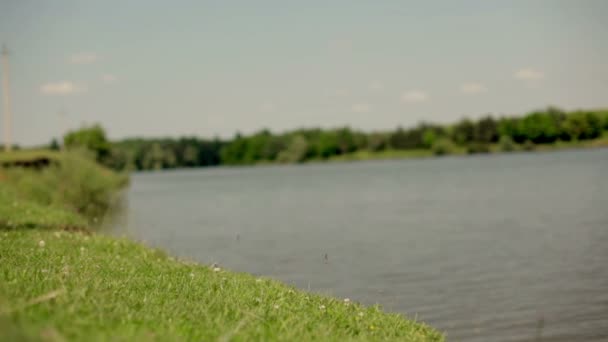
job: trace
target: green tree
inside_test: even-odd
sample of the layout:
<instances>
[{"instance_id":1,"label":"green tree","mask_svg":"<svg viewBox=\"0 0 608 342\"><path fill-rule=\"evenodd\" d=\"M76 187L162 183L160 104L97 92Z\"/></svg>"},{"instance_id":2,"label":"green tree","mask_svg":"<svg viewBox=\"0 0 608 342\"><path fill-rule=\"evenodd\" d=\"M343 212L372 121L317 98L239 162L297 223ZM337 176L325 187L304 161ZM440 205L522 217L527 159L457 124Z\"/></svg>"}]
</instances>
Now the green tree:
<instances>
[{"instance_id":1,"label":"green tree","mask_svg":"<svg viewBox=\"0 0 608 342\"><path fill-rule=\"evenodd\" d=\"M368 148L372 151L380 151L384 150L388 147L389 143L388 141L389 139L387 134L381 133L372 133L367 136L367 144Z\"/></svg>"},{"instance_id":2,"label":"green tree","mask_svg":"<svg viewBox=\"0 0 608 342\"><path fill-rule=\"evenodd\" d=\"M536 144L553 142L557 140L560 134L560 122L554 117L548 113L544 112L535 112L526 116L521 120L519 122L519 129L521 133L526 139L531 141Z\"/></svg>"},{"instance_id":3,"label":"green tree","mask_svg":"<svg viewBox=\"0 0 608 342\"><path fill-rule=\"evenodd\" d=\"M437 135L434 129L426 129L423 134L423 143L425 148L429 148L433 147L433 146L437 140Z\"/></svg>"},{"instance_id":4,"label":"green tree","mask_svg":"<svg viewBox=\"0 0 608 342\"><path fill-rule=\"evenodd\" d=\"M143 169L150 170L158 170L163 168L163 163L165 158L165 154L162 148L160 143L154 142L149 148L144 155L142 163Z\"/></svg>"},{"instance_id":5,"label":"green tree","mask_svg":"<svg viewBox=\"0 0 608 342\"><path fill-rule=\"evenodd\" d=\"M600 117L597 113L580 111L569 114L563 124L564 132L573 140L578 140L593 139L599 137L602 133L602 121Z\"/></svg>"},{"instance_id":6,"label":"green tree","mask_svg":"<svg viewBox=\"0 0 608 342\"><path fill-rule=\"evenodd\" d=\"M281 162L288 163L301 162L305 160L308 153L309 145L305 137L301 134L297 134L292 137L290 142L287 148L279 153L277 160Z\"/></svg>"},{"instance_id":7,"label":"green tree","mask_svg":"<svg viewBox=\"0 0 608 342\"><path fill-rule=\"evenodd\" d=\"M49 149L51 150L55 150L55 151L60 149L60 146L57 139L55 138L53 138L50 143L49 145Z\"/></svg>"},{"instance_id":8,"label":"green tree","mask_svg":"<svg viewBox=\"0 0 608 342\"><path fill-rule=\"evenodd\" d=\"M481 143L487 144L495 142L498 140L498 124L495 119L488 115L477 122L475 126L474 137L474 141Z\"/></svg>"},{"instance_id":9,"label":"green tree","mask_svg":"<svg viewBox=\"0 0 608 342\"><path fill-rule=\"evenodd\" d=\"M320 157L325 159L335 155L339 154L340 150L338 139L336 132L332 131L327 131L320 133L316 142L316 154Z\"/></svg>"},{"instance_id":10,"label":"green tree","mask_svg":"<svg viewBox=\"0 0 608 342\"><path fill-rule=\"evenodd\" d=\"M453 136L452 138L457 144L464 145L474 141L475 137L475 124L469 119L466 118L455 124L452 131Z\"/></svg>"},{"instance_id":11,"label":"green tree","mask_svg":"<svg viewBox=\"0 0 608 342\"><path fill-rule=\"evenodd\" d=\"M73 131L68 132L63 138L65 147L69 149L72 148L84 148L94 153L96 160L102 162L109 156L111 147L104 130L100 125L96 124L91 126L86 127Z\"/></svg>"}]
</instances>

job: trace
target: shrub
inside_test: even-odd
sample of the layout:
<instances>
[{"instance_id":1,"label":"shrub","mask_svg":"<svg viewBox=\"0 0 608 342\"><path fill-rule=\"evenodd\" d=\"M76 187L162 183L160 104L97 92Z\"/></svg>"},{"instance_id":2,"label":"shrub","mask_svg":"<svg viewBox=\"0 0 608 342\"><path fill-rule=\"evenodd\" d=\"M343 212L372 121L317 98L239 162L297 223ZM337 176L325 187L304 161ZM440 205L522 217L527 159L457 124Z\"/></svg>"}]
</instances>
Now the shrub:
<instances>
[{"instance_id":1,"label":"shrub","mask_svg":"<svg viewBox=\"0 0 608 342\"><path fill-rule=\"evenodd\" d=\"M531 140L527 140L523 143L522 148L523 150L527 151L531 151L535 150L535 145Z\"/></svg>"},{"instance_id":2,"label":"shrub","mask_svg":"<svg viewBox=\"0 0 608 342\"><path fill-rule=\"evenodd\" d=\"M488 144L480 143L472 143L467 146L467 153L469 154L488 153L490 152L489 146Z\"/></svg>"},{"instance_id":3,"label":"shrub","mask_svg":"<svg viewBox=\"0 0 608 342\"><path fill-rule=\"evenodd\" d=\"M128 182L127 176L117 174L99 165L92 161L72 153L65 153L58 159L58 163L41 170L19 169L11 169L6 171L5 175L9 186L15 190L21 199L43 206L49 206L75 213L93 222L102 219L115 202L118 190Z\"/></svg>"},{"instance_id":4,"label":"shrub","mask_svg":"<svg viewBox=\"0 0 608 342\"><path fill-rule=\"evenodd\" d=\"M454 144L450 139L446 138L442 138L437 140L436 140L431 149L433 153L433 154L438 156L450 154L454 152Z\"/></svg>"},{"instance_id":5,"label":"shrub","mask_svg":"<svg viewBox=\"0 0 608 342\"><path fill-rule=\"evenodd\" d=\"M500 137L499 143L499 147L501 151L506 152L510 152L515 150L515 144L512 138L508 136L504 135Z\"/></svg>"}]
</instances>

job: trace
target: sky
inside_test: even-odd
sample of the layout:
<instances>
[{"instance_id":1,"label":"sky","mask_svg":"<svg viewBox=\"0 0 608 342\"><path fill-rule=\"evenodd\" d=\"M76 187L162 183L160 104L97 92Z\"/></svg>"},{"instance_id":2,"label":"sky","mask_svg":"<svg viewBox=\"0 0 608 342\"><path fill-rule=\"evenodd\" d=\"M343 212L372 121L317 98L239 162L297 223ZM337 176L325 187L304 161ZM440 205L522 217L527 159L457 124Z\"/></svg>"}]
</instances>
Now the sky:
<instances>
[{"instance_id":1,"label":"sky","mask_svg":"<svg viewBox=\"0 0 608 342\"><path fill-rule=\"evenodd\" d=\"M568 109L608 107L608 1L311 1L59 1L1 0L0 5L0 39L9 49L14 140L24 146L47 143L54 137L86 124L101 123L112 139L137 136L160 137L191 135L203 137L231 137L237 132L250 133L266 127L276 132L303 127L334 127L343 126L370 131L412 126L422 121L448 124L465 116L476 118L489 113L497 115L518 114L552 105Z\"/></svg>"}]
</instances>

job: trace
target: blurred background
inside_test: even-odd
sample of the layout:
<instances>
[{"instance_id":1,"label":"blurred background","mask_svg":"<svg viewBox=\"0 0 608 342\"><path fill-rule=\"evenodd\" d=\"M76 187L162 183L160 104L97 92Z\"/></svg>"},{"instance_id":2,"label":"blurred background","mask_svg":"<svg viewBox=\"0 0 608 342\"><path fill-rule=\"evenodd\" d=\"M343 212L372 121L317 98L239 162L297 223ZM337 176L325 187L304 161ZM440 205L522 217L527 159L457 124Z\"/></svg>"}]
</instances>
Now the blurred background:
<instances>
[{"instance_id":1,"label":"blurred background","mask_svg":"<svg viewBox=\"0 0 608 342\"><path fill-rule=\"evenodd\" d=\"M102 1L62 1L46 2L5 0L0 3L0 40L2 44L3 141L23 157L0 157L5 166L45 167L46 159L27 159L36 151L77 149L108 168L133 174L120 220L106 224L112 232L131 236L200 262L216 262L230 269L273 277L312 291L346 297L415 317L447 333L448 339L472 341L599 341L608 339L608 248L608 184L605 179L608 168L608 2L604 1L426 1L326 2Z\"/></svg>"}]
</instances>

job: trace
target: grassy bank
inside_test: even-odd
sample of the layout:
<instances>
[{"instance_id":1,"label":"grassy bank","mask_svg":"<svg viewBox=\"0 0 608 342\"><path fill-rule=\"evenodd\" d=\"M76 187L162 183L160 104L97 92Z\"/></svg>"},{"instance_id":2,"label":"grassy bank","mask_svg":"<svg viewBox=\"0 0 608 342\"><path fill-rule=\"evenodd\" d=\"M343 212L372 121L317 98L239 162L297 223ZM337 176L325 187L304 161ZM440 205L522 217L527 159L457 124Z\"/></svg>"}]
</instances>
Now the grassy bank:
<instances>
[{"instance_id":1,"label":"grassy bank","mask_svg":"<svg viewBox=\"0 0 608 342\"><path fill-rule=\"evenodd\" d=\"M512 148L507 150L502 146L498 144L487 144L487 150L481 151L469 151L463 147L455 146L448 152L440 155L457 155L480 154L484 153L493 154L516 152L545 151L555 151L577 149L593 148L608 147L608 131L601 137L593 140L573 141L560 141L550 144L527 145L521 144L513 144ZM439 156L433 150L429 149L395 150L390 149L381 151L360 150L355 152L342 155L332 156L326 161L334 162L355 161L378 160L410 159L435 157ZM310 160L313 162L321 162L325 160Z\"/></svg>"},{"instance_id":2,"label":"grassy bank","mask_svg":"<svg viewBox=\"0 0 608 342\"><path fill-rule=\"evenodd\" d=\"M41 169L16 167L0 168L0 226L6 226L10 228L33 227L63 228L92 226L101 221L114 203L119 191L128 181L127 176L118 174L102 167L77 153L64 153L40 151L19 151L11 153L0 153L0 161L26 161L45 158L50 160L50 165Z\"/></svg>"},{"instance_id":3,"label":"grassy bank","mask_svg":"<svg viewBox=\"0 0 608 342\"><path fill-rule=\"evenodd\" d=\"M42 170L0 169L0 340L325 340L379 340L440 341L444 338L433 329L395 314L388 314L375 307L365 307L348 300L324 297L300 291L275 281L174 259L162 252L125 239L118 239L93 232L89 229L100 215L101 209L110 207L111 195L124 182L123 178L75 156L59 155L58 164Z\"/></svg>"},{"instance_id":4,"label":"grassy bank","mask_svg":"<svg viewBox=\"0 0 608 342\"><path fill-rule=\"evenodd\" d=\"M440 336L427 327L404 319L398 315L390 315L373 308L367 308L338 299L326 298L301 292L274 281L178 261L166 256L162 253L125 240L119 240L103 236L38 230L2 232L0 239L2 282L0 292L5 323L0 328L6 340L18 337L60 336L70 339L103 339L214 340L218 339L253 340L336 340L365 339L423 341L440 341Z\"/></svg>"}]
</instances>

